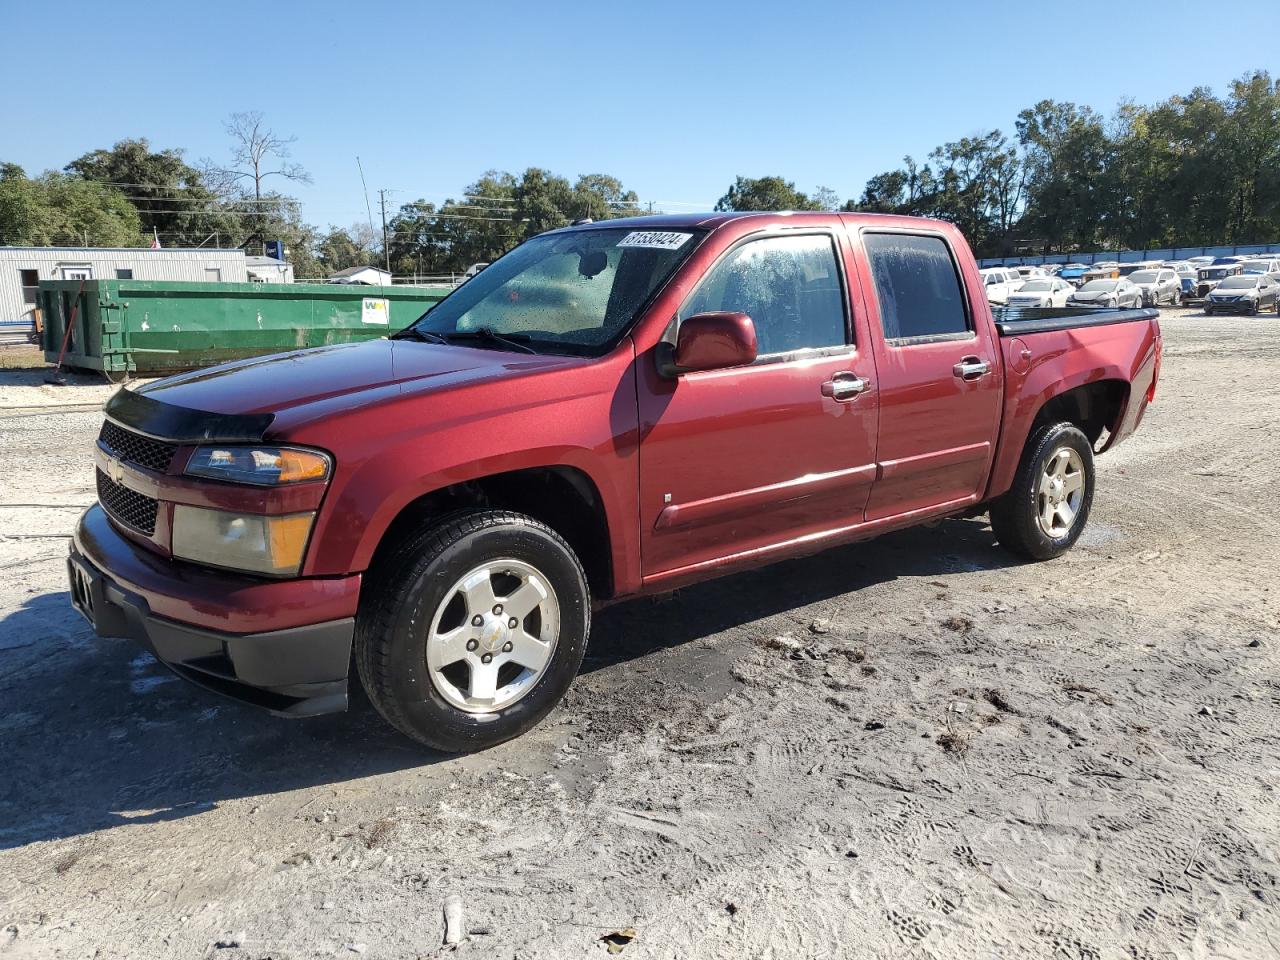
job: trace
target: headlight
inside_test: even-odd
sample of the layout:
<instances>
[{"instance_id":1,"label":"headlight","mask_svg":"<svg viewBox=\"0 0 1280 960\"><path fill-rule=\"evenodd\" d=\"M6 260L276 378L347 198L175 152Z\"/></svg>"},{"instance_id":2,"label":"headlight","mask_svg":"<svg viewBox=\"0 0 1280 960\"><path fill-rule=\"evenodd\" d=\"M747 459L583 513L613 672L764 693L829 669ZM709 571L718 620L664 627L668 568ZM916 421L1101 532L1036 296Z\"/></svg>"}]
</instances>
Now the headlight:
<instances>
[{"instance_id":1,"label":"headlight","mask_svg":"<svg viewBox=\"0 0 1280 960\"><path fill-rule=\"evenodd\" d=\"M331 466L330 458L324 453L287 447L203 446L196 449L185 470L186 474L230 482L269 486L299 482L328 479Z\"/></svg>"},{"instance_id":2,"label":"headlight","mask_svg":"<svg viewBox=\"0 0 1280 960\"><path fill-rule=\"evenodd\" d=\"M178 504L174 508L172 531L172 553L176 557L205 564L250 572L284 576L296 575L300 569L314 518L314 512L277 516L241 514Z\"/></svg>"}]
</instances>

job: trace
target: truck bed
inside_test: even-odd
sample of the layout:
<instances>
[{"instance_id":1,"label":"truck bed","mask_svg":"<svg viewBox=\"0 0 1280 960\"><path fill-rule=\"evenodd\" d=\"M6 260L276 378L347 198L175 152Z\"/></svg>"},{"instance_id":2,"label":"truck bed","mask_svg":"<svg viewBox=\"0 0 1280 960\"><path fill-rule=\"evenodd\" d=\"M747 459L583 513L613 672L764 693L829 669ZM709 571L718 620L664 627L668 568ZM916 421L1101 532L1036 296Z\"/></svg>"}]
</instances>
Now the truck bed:
<instances>
[{"instance_id":1,"label":"truck bed","mask_svg":"<svg viewBox=\"0 0 1280 960\"><path fill-rule=\"evenodd\" d=\"M992 311L996 328L1001 338L1089 327L1155 320L1160 316L1158 310L1150 308L1101 309L1087 308L1017 308L992 306Z\"/></svg>"}]
</instances>

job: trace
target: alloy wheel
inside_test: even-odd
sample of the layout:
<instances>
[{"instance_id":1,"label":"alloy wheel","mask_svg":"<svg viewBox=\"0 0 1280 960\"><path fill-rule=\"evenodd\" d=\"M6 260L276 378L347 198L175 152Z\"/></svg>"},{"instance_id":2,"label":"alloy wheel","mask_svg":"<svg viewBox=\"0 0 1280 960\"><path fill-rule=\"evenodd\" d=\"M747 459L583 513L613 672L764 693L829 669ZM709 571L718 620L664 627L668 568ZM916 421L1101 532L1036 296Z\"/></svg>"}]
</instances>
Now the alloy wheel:
<instances>
[{"instance_id":1,"label":"alloy wheel","mask_svg":"<svg viewBox=\"0 0 1280 960\"><path fill-rule=\"evenodd\" d=\"M508 558L489 561L470 570L446 592L430 623L426 646L426 661L432 683L443 698L458 709L475 714L492 713L511 706L532 690L552 660L560 627L560 604L548 578L531 564Z\"/></svg>"},{"instance_id":2,"label":"alloy wheel","mask_svg":"<svg viewBox=\"0 0 1280 960\"><path fill-rule=\"evenodd\" d=\"M1068 535L1072 528L1078 515L1085 488L1085 476L1083 458L1074 448L1064 446L1057 449L1048 459L1037 485L1036 500L1037 519L1043 533L1050 538L1059 539Z\"/></svg>"}]
</instances>

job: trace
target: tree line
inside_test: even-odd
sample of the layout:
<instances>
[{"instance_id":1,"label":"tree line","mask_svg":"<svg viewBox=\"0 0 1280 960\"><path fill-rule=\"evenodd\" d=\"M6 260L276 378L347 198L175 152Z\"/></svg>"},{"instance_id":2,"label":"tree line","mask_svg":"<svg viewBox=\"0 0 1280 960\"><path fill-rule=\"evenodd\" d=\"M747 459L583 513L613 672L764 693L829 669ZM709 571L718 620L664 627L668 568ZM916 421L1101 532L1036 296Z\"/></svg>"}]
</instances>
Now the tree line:
<instances>
[{"instance_id":1,"label":"tree line","mask_svg":"<svg viewBox=\"0 0 1280 960\"><path fill-rule=\"evenodd\" d=\"M1265 71L1255 71L1232 83L1225 98L1202 86L1149 107L1122 101L1110 117L1074 103L1045 100L1018 113L1013 137L994 129L936 147L921 164L908 155L899 167L872 177L860 197L845 209L935 216L957 224L980 255L999 256L1020 250L1042 253L1097 249L1136 249L1280 241L1280 84Z\"/></svg>"},{"instance_id":2,"label":"tree line","mask_svg":"<svg viewBox=\"0 0 1280 960\"><path fill-rule=\"evenodd\" d=\"M907 155L899 166L871 177L859 197L844 202L827 186L804 193L782 176L737 177L715 206L722 210L847 210L931 216L956 223L979 255L1280 241L1280 83L1258 70L1233 82L1223 98L1202 86L1149 107L1124 100L1109 117L1087 106L1047 99L1019 112L1012 135L999 130L980 131L934 148L921 161ZM388 219L384 241L380 222L322 229L304 221L299 203L281 189L311 178L291 157L293 138L276 135L256 112L228 119L229 163L189 163L180 149L155 149L144 139L130 139L85 154L58 170L30 177L16 164L0 162L0 244L137 245L159 238L163 246L242 246L257 252L265 239L282 240L298 278L321 277L351 266L389 262L396 276L455 274L478 262L491 261L529 236L584 218L597 220L656 212L612 175L587 173L571 179L534 166L518 174L490 169L459 194L438 204L421 198L402 204Z\"/></svg>"}]
</instances>

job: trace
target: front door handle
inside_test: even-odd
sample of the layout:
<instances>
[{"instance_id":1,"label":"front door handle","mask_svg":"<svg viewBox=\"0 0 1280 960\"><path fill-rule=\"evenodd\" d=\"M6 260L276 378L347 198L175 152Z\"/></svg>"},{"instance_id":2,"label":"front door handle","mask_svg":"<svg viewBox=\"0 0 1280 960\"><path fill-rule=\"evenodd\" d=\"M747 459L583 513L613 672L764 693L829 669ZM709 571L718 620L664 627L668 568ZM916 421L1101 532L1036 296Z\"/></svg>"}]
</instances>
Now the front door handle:
<instances>
[{"instance_id":1,"label":"front door handle","mask_svg":"<svg viewBox=\"0 0 1280 960\"><path fill-rule=\"evenodd\" d=\"M960 362L954 365L953 372L956 377L966 381L971 381L979 379L990 372L990 363L976 356L963 357Z\"/></svg>"},{"instance_id":2,"label":"front door handle","mask_svg":"<svg viewBox=\"0 0 1280 960\"><path fill-rule=\"evenodd\" d=\"M825 382L821 385L821 395L840 401L848 401L854 399L870 386L869 381L849 371L842 371L832 375L832 379Z\"/></svg>"}]
</instances>

